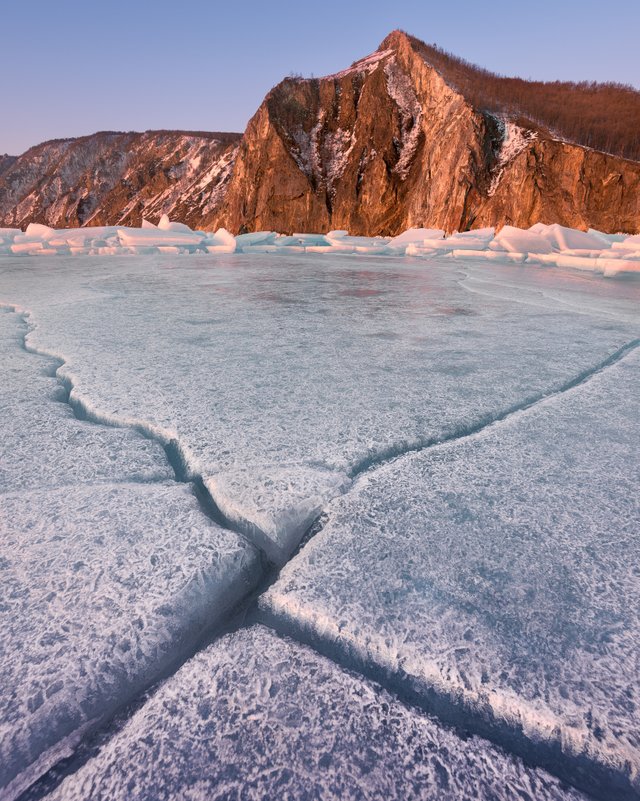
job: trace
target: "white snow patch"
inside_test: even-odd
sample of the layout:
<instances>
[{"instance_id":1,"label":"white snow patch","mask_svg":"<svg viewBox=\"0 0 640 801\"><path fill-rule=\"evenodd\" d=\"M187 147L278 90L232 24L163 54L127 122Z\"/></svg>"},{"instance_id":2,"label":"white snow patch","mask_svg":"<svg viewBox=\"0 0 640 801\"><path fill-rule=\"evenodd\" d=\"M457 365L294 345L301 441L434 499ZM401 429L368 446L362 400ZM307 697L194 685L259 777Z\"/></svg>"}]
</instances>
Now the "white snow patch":
<instances>
[{"instance_id":1,"label":"white snow patch","mask_svg":"<svg viewBox=\"0 0 640 801\"><path fill-rule=\"evenodd\" d=\"M355 132L339 128L334 132L328 132L325 137L324 142L324 149L326 153L325 168L327 190L331 195L335 194L335 183L343 174L346 168L350 156L356 143Z\"/></svg>"},{"instance_id":2,"label":"white snow patch","mask_svg":"<svg viewBox=\"0 0 640 801\"><path fill-rule=\"evenodd\" d=\"M395 101L400 113L401 125L400 154L394 170L403 181L407 177L417 148L421 129L421 124L423 112L410 79L403 70L399 67L394 59L386 64L384 68L389 96Z\"/></svg>"},{"instance_id":3,"label":"white snow patch","mask_svg":"<svg viewBox=\"0 0 640 801\"><path fill-rule=\"evenodd\" d=\"M489 196L494 195L502 178L506 166L528 147L528 145L539 136L536 132L522 128L506 118L495 117L502 131L502 140L496 166L494 168L494 175L488 193Z\"/></svg>"},{"instance_id":4,"label":"white snow patch","mask_svg":"<svg viewBox=\"0 0 640 801\"><path fill-rule=\"evenodd\" d=\"M324 123L325 116L322 110L316 123L310 132L305 131L301 126L292 132L292 136L295 146L291 151L293 157L300 170L308 177L314 179L318 185L322 178L321 159L319 145L319 139L321 130Z\"/></svg>"},{"instance_id":5,"label":"white snow patch","mask_svg":"<svg viewBox=\"0 0 640 801\"><path fill-rule=\"evenodd\" d=\"M339 72L326 76L325 79L330 79L341 78L353 74L358 74L363 73L368 74L374 71L379 63L389 57L394 55L394 51L389 49L382 51L377 51L361 59L348 68Z\"/></svg>"}]
</instances>

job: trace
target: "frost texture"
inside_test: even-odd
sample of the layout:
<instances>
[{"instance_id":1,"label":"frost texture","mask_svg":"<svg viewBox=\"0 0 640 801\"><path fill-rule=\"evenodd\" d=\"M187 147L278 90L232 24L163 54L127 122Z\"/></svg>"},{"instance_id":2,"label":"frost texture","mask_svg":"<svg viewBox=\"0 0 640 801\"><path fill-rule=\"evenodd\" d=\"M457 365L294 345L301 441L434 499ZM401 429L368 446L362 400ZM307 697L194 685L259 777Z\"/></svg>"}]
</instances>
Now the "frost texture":
<instances>
[{"instance_id":1,"label":"frost texture","mask_svg":"<svg viewBox=\"0 0 640 801\"><path fill-rule=\"evenodd\" d=\"M114 481L159 481L172 479L174 475L160 446L131 431L97 426L75 418L70 407L64 402L65 392L53 376L59 362L24 352L20 342L27 329L19 315L0 309L0 360L2 364L0 388L0 420L2 424L2 446L0 458L0 493L6 491Z\"/></svg>"},{"instance_id":2,"label":"frost texture","mask_svg":"<svg viewBox=\"0 0 640 801\"><path fill-rule=\"evenodd\" d=\"M381 689L344 671L305 648L258 626L223 638L183 666L104 748L75 774L63 782L49 798L53 801L82 801L89 797L98 801L146 801L238 799L370 799L484 801L531 799L538 801L579 801L581 794L564 788L547 774L524 767L523 763L476 738L462 740L424 715L411 711Z\"/></svg>"},{"instance_id":3,"label":"frost texture","mask_svg":"<svg viewBox=\"0 0 640 801\"><path fill-rule=\"evenodd\" d=\"M176 483L162 447L131 430L111 428L75 419L59 384L50 376L59 363L27 352L21 347L25 327L17 314L1 310L0 315L0 348L2 371L0 386L0 424L3 433L0 462L0 628L3 637L0 673L0 798L11 799L74 746L80 737L158 677L169 666L187 652L202 632L214 625L259 579L258 553L236 535L211 523L203 514L190 488Z\"/></svg>"},{"instance_id":4,"label":"frost texture","mask_svg":"<svg viewBox=\"0 0 640 801\"><path fill-rule=\"evenodd\" d=\"M342 256L374 242L339 231L323 235L259 233L239 239L243 247L281 248L277 256L230 253L199 258L2 258L0 264L3 299L32 310L27 346L65 359L58 375L72 387L70 401L92 424L72 419L65 404L53 403L52 359L25 353L16 314L0 316L3 373L1 419L12 449L3 463L2 624L0 766L13 794L65 752L81 734L186 653L203 626L211 626L259 580L256 550L204 518L190 489L167 479L159 445L133 434L136 429L165 445L179 474L201 478L223 513L276 562L285 561L320 510L330 513L326 526L288 566L262 606L276 626L307 635L393 681L403 676L414 692L449 699L466 722L522 733L534 749L551 742L564 762L584 757L584 773L603 765L637 788L637 596L637 360L639 283L600 280L589 274L516 267L505 262L521 233L488 229L450 237L461 254L497 242L496 263L464 258L399 259ZM603 235L543 226L524 233L534 241L586 249ZM441 252L442 232L422 229L395 245ZM164 219L157 230L147 224L134 237L192 235ZM330 258L307 257L301 250L324 245L337 249ZM625 358L596 376L592 372L623 347ZM39 226L28 236L51 242L62 234ZM223 750L213 725L201 747ZM350 750L345 746L339 776L349 776ZM270 657L272 681L289 669ZM374 757L356 763L374 771L377 743L368 741ZM602 240L611 251L628 240L613 237ZM129 433L99 426L99 422L129 426ZM379 731L375 719L365 719L361 730ZM383 254L390 241L374 241Z\"/></svg>"},{"instance_id":5,"label":"frost texture","mask_svg":"<svg viewBox=\"0 0 640 801\"><path fill-rule=\"evenodd\" d=\"M474 435L397 460L362 478L346 497L331 503L326 526L286 568L263 602L263 608L285 629L307 632L360 663L373 664L391 677L403 676L420 696L441 698L499 737L503 730L522 732L533 750L546 741L567 759L583 758L596 776L612 771L618 781L640 791L640 747L635 715L640 701L640 607L638 583L640 505L637 492L640 427L637 414L637 389L640 378L640 351L637 346L621 360L579 386Z\"/></svg>"},{"instance_id":6,"label":"frost texture","mask_svg":"<svg viewBox=\"0 0 640 801\"><path fill-rule=\"evenodd\" d=\"M3 658L1 664L0 788L45 756L60 740L103 718L151 682L252 587L258 577L255 551L204 518L188 487L176 485L137 485L121 484L4 494L0 496L1 560L3 602L0 613L3 636Z\"/></svg>"}]
</instances>

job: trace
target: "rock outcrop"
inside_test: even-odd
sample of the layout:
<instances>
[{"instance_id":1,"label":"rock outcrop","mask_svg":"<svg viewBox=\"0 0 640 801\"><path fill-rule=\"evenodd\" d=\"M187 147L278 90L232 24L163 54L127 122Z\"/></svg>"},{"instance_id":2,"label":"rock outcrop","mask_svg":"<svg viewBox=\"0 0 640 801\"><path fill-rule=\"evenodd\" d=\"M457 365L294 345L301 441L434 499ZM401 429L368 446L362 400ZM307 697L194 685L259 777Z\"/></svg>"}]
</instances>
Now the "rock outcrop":
<instances>
[{"instance_id":1,"label":"rock outcrop","mask_svg":"<svg viewBox=\"0 0 640 801\"><path fill-rule=\"evenodd\" d=\"M33 221L56 226L140 223L142 216L153 219L165 213L196 228L214 229L222 225L234 233L266 229L289 233L346 229L355 235L396 234L410 227L434 227L452 231L509 224L525 228L537 222L632 233L640 232L640 163L565 141L525 114L485 108L466 86L457 89L455 77L470 65L455 61L457 72L445 69L447 56L397 30L372 54L337 74L318 79L287 78L268 93L243 135L185 133L103 134L39 145L5 167L0 164L0 224L22 226ZM640 93L624 90L639 101Z\"/></svg>"},{"instance_id":2,"label":"rock outcrop","mask_svg":"<svg viewBox=\"0 0 640 801\"><path fill-rule=\"evenodd\" d=\"M340 73L320 79L287 79L272 90L250 122L241 144L224 203L207 221L233 230L324 231L343 228L354 234L396 234L409 227L438 227L449 232L482 226L510 224L525 228L536 222L557 222L571 227L634 232L640 230L640 164L558 140L538 126L526 129L503 117L477 109L425 59L423 44L397 30L384 40L378 51Z\"/></svg>"},{"instance_id":3,"label":"rock outcrop","mask_svg":"<svg viewBox=\"0 0 640 801\"><path fill-rule=\"evenodd\" d=\"M196 227L218 203L225 190L240 134L194 133L166 131L151 131L143 133L121 133L103 132L79 138L46 142L30 149L0 172L0 220L2 225L24 227L30 222L44 223L53 227L117 224L140 225L143 217L158 217L164 212Z\"/></svg>"}]
</instances>

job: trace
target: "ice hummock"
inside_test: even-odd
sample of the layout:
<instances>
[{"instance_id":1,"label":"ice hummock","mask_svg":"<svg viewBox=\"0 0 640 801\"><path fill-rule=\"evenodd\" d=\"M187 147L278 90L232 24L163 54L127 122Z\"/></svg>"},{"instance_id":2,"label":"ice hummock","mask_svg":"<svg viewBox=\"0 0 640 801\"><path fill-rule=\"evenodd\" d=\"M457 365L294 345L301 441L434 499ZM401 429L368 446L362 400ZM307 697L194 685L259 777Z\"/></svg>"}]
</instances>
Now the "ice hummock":
<instances>
[{"instance_id":1,"label":"ice hummock","mask_svg":"<svg viewBox=\"0 0 640 801\"><path fill-rule=\"evenodd\" d=\"M38 256L63 255L163 255L219 253L272 254L363 255L429 257L437 256L467 259L551 265L591 271L610 277L640 273L640 236L610 235L591 230L586 232L560 226L537 223L527 230L505 225L498 233L492 227L447 235L439 229L411 228L396 237L351 237L347 231L331 231L325 234L302 233L287 235L266 231L234 236L224 229L209 233L196 231L163 215L157 226L145 219L141 228L118 226L55 230L43 224L30 224L25 233L15 229L0 229L0 254ZM418 126L407 110L405 117L406 152L411 151ZM404 175L402 155L397 168Z\"/></svg>"}]
</instances>

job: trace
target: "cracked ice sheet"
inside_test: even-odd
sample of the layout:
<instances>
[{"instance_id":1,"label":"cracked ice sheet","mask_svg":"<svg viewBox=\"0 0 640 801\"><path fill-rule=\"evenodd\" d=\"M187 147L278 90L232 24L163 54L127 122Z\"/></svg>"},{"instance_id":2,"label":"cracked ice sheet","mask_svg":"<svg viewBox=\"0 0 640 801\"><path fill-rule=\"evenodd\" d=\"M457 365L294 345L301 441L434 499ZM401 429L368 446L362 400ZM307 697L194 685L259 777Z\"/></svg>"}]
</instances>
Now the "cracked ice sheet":
<instances>
[{"instance_id":1,"label":"cracked ice sheet","mask_svg":"<svg viewBox=\"0 0 640 801\"><path fill-rule=\"evenodd\" d=\"M0 495L0 562L2 654L0 666L0 797L12 798L62 756L87 728L98 724L157 677L192 646L205 629L210 628L257 583L259 563L254 549L203 516L189 487L173 483L80 486Z\"/></svg>"},{"instance_id":2,"label":"cracked ice sheet","mask_svg":"<svg viewBox=\"0 0 640 801\"><path fill-rule=\"evenodd\" d=\"M53 375L59 363L25 351L22 342L26 327L18 314L0 309L0 428L2 432L2 446L0 452L0 491L54 487L70 484L117 481L157 481L173 479L174 474L160 445L129 430L111 428L77 420L68 404L64 403L64 391Z\"/></svg>"},{"instance_id":3,"label":"cracked ice sheet","mask_svg":"<svg viewBox=\"0 0 640 801\"><path fill-rule=\"evenodd\" d=\"M545 772L526 768L521 761L476 737L463 740L422 713L409 709L374 684L345 671L310 650L259 626L227 635L185 663L96 755L46 797L51 801L99 801L153 801L217 799L375 799L483 801L534 799L538 801L578 801L584 796L563 786Z\"/></svg>"},{"instance_id":4,"label":"cracked ice sheet","mask_svg":"<svg viewBox=\"0 0 640 801\"><path fill-rule=\"evenodd\" d=\"M23 350L24 325L18 314L0 310L0 635L0 798L11 798L74 745L81 733L147 685L189 648L203 628L212 625L258 581L257 553L235 535L214 525L203 515L189 488L169 480L173 475L162 447L136 433L76 420L67 404L56 400L61 389L52 373L58 363Z\"/></svg>"},{"instance_id":5,"label":"cracked ice sheet","mask_svg":"<svg viewBox=\"0 0 640 801\"><path fill-rule=\"evenodd\" d=\"M283 630L311 638L348 661L371 666L426 699L444 699L462 719L476 721L478 729L516 740L521 726L529 751L548 744L562 751L561 762L570 766L575 755L576 772L587 782L603 775L603 798L613 798L630 784L633 798L640 790L640 746L636 716L640 698L640 508L638 498L640 435L636 394L640 383L639 348L583 385L471 437L392 462L360 480L349 495L330 504L327 525L285 568L261 602L263 611Z\"/></svg>"},{"instance_id":6,"label":"cracked ice sheet","mask_svg":"<svg viewBox=\"0 0 640 801\"><path fill-rule=\"evenodd\" d=\"M452 259L430 262L395 259L237 256L156 260L152 258L1 260L3 296L32 310L37 328L28 343L63 356L68 362L62 371L75 382L74 394L97 418L142 423L165 440L176 439L192 471L202 475L220 509L262 545L272 559L282 563L328 500L350 486L349 472L369 459L446 435L553 389L612 353L637 332L637 323L629 322L629 305L640 296L640 286L625 287L625 298L615 282L590 282L555 270L499 267L498 275L523 285L523 294L537 302L521 304L494 287L481 294L464 285L469 268ZM613 313L600 311L593 298L604 298Z\"/></svg>"}]
</instances>

